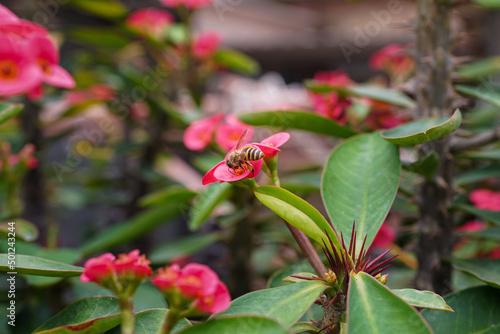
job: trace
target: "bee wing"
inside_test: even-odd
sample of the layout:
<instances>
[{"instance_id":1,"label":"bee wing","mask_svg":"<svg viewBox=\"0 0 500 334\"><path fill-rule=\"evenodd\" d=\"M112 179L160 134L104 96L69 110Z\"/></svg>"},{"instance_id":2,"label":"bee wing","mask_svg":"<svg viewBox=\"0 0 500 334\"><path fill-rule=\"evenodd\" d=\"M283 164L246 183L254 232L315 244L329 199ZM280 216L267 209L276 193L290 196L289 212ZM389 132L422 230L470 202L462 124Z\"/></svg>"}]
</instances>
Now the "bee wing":
<instances>
[{"instance_id":1,"label":"bee wing","mask_svg":"<svg viewBox=\"0 0 500 334\"><path fill-rule=\"evenodd\" d=\"M242 135L238 141L237 146L236 144L235 150L237 150L241 148L245 142L246 137L248 130L248 128L247 128Z\"/></svg>"}]
</instances>

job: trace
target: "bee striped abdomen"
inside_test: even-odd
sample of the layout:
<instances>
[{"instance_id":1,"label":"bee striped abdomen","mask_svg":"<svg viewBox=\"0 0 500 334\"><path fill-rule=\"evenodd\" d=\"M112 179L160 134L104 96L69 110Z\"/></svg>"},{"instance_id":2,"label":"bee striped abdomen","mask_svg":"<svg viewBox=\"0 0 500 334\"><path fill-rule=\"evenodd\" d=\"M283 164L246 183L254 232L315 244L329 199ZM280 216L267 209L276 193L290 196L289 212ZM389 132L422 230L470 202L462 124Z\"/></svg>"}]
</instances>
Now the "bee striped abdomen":
<instances>
[{"instance_id":1,"label":"bee striped abdomen","mask_svg":"<svg viewBox=\"0 0 500 334\"><path fill-rule=\"evenodd\" d=\"M252 147L249 146L242 149L245 155L245 159L249 161L255 161L264 158L264 153L259 149Z\"/></svg>"}]
</instances>

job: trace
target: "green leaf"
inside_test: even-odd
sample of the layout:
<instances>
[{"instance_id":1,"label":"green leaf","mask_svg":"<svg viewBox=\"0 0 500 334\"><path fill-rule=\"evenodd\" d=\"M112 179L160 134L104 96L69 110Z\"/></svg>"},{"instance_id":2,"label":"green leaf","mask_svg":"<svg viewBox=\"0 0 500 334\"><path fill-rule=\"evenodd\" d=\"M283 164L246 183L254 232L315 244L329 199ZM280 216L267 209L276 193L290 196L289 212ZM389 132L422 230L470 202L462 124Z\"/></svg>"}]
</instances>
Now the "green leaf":
<instances>
[{"instance_id":1,"label":"green leaf","mask_svg":"<svg viewBox=\"0 0 500 334\"><path fill-rule=\"evenodd\" d=\"M289 283L283 281L283 279L293 274L301 272L305 272L314 273L314 270L310 264L306 259L301 261L292 263L281 269L273 273L269 279L267 285L269 288L280 287L278 286L288 285Z\"/></svg>"},{"instance_id":2,"label":"green leaf","mask_svg":"<svg viewBox=\"0 0 500 334\"><path fill-rule=\"evenodd\" d=\"M453 310L449 307L441 296L431 291L423 291L412 289L393 289L392 292L394 293L405 301L412 306L420 308L424 308L440 310L453 312Z\"/></svg>"},{"instance_id":3,"label":"green leaf","mask_svg":"<svg viewBox=\"0 0 500 334\"><path fill-rule=\"evenodd\" d=\"M183 45L187 44L188 38L188 32L185 25L181 23L171 24L166 30L166 33L169 39L175 44L179 45Z\"/></svg>"},{"instance_id":4,"label":"green leaf","mask_svg":"<svg viewBox=\"0 0 500 334\"><path fill-rule=\"evenodd\" d=\"M194 235L186 237L166 243L154 250L147 258L154 264L163 265L178 257L183 256L191 255L205 248L221 239L222 234L216 233L209 234Z\"/></svg>"},{"instance_id":5,"label":"green leaf","mask_svg":"<svg viewBox=\"0 0 500 334\"><path fill-rule=\"evenodd\" d=\"M460 154L460 157L463 158L481 160L500 160L500 149L493 149L489 150L485 150L477 152L475 152Z\"/></svg>"},{"instance_id":6,"label":"green leaf","mask_svg":"<svg viewBox=\"0 0 500 334\"><path fill-rule=\"evenodd\" d=\"M400 167L398 147L382 139L378 133L364 135L360 135L346 141L334 149L329 158L324 169L322 183L322 198L329 215L337 232L343 234L346 244L350 243L353 222L356 223L357 238L356 243L358 253L366 235L368 234L366 248L370 245L389 211L396 195L399 181Z\"/></svg>"},{"instance_id":7,"label":"green leaf","mask_svg":"<svg viewBox=\"0 0 500 334\"><path fill-rule=\"evenodd\" d=\"M204 188L204 190L196 195L194 203L191 209L188 224L188 226L191 231L195 231L202 227L208 219L215 208L223 201L229 197L232 191L232 186L228 183L216 183Z\"/></svg>"},{"instance_id":8,"label":"green leaf","mask_svg":"<svg viewBox=\"0 0 500 334\"><path fill-rule=\"evenodd\" d=\"M496 259L472 259L468 260L453 260L453 265L455 269L469 273L488 284L496 288L500 288L500 260Z\"/></svg>"},{"instance_id":9,"label":"green leaf","mask_svg":"<svg viewBox=\"0 0 500 334\"><path fill-rule=\"evenodd\" d=\"M434 310L423 310L422 315L426 319L433 329L435 334L466 334L470 333L495 334L500 332L500 290L487 286L483 286L466 289L446 296L445 300L448 305L453 308L454 313Z\"/></svg>"},{"instance_id":10,"label":"green leaf","mask_svg":"<svg viewBox=\"0 0 500 334\"><path fill-rule=\"evenodd\" d=\"M107 49L112 48L121 49L128 45L129 41L125 36L118 31L108 27L106 28L79 28L72 31L68 33L69 37L76 42L79 42L83 44Z\"/></svg>"},{"instance_id":11,"label":"green leaf","mask_svg":"<svg viewBox=\"0 0 500 334\"><path fill-rule=\"evenodd\" d=\"M171 186L156 192L147 195L141 198L139 202L140 206L144 207L162 205L171 201L174 199L183 201L187 201L194 197L195 193L192 191L180 186Z\"/></svg>"},{"instance_id":12,"label":"green leaf","mask_svg":"<svg viewBox=\"0 0 500 334\"><path fill-rule=\"evenodd\" d=\"M481 181L489 177L495 177L500 178L500 168L496 165L491 165L483 167L477 168L470 171L460 175L454 179L455 184L459 186L464 186L476 182Z\"/></svg>"},{"instance_id":13,"label":"green leaf","mask_svg":"<svg viewBox=\"0 0 500 334\"><path fill-rule=\"evenodd\" d=\"M473 2L487 9L500 9L500 1L496 0L473 0Z\"/></svg>"},{"instance_id":14,"label":"green leaf","mask_svg":"<svg viewBox=\"0 0 500 334\"><path fill-rule=\"evenodd\" d=\"M89 255L135 239L162 224L170 221L181 214L182 206L182 200L173 199L172 202L166 203L164 206L152 209L139 214L129 220L110 227L100 232L101 233L83 245L80 250L83 255Z\"/></svg>"},{"instance_id":15,"label":"green leaf","mask_svg":"<svg viewBox=\"0 0 500 334\"><path fill-rule=\"evenodd\" d=\"M16 254L14 268L10 268L8 254L0 254L0 271L12 272L16 272L19 274L33 275L53 277L68 277L79 276L83 272L83 268L63 263L32 256Z\"/></svg>"},{"instance_id":16,"label":"green leaf","mask_svg":"<svg viewBox=\"0 0 500 334\"><path fill-rule=\"evenodd\" d=\"M480 86L482 87L477 87L462 85L455 85L455 89L459 92L472 97L485 101L494 105L500 108L500 94L494 88L490 87Z\"/></svg>"},{"instance_id":17,"label":"green leaf","mask_svg":"<svg viewBox=\"0 0 500 334\"><path fill-rule=\"evenodd\" d=\"M15 235L15 238L21 240L30 242L36 240L38 237L39 233L38 229L35 225L28 221L23 219L18 218L14 220L15 224L15 228L14 233L9 236L9 234L11 233L12 227L8 224L14 221L7 221L0 223L0 233L8 237Z\"/></svg>"},{"instance_id":18,"label":"green leaf","mask_svg":"<svg viewBox=\"0 0 500 334\"><path fill-rule=\"evenodd\" d=\"M265 317L259 316L239 316L237 317L228 317L212 320L198 324L190 328L178 332L178 334L243 334L287 334L288 332L276 322Z\"/></svg>"},{"instance_id":19,"label":"green leaf","mask_svg":"<svg viewBox=\"0 0 500 334\"><path fill-rule=\"evenodd\" d=\"M168 311L167 309L159 308L155 309L150 309L135 313L135 334L149 334L160 333L165 317ZM173 327L173 333L175 333L191 326L191 323L187 319L183 318ZM105 333L108 334L121 334L121 326L118 326Z\"/></svg>"},{"instance_id":20,"label":"green leaf","mask_svg":"<svg viewBox=\"0 0 500 334\"><path fill-rule=\"evenodd\" d=\"M34 331L33 333L62 334L71 334L77 332L79 333L96 334L104 332L116 326L120 323L121 319L119 303L117 298L105 296L96 296L82 299L75 301Z\"/></svg>"},{"instance_id":21,"label":"green leaf","mask_svg":"<svg viewBox=\"0 0 500 334\"><path fill-rule=\"evenodd\" d=\"M479 209L473 206L469 205L459 205L455 207L453 208L455 208L477 216L487 220L490 221L496 225L500 226L500 212L497 212Z\"/></svg>"},{"instance_id":22,"label":"green leaf","mask_svg":"<svg viewBox=\"0 0 500 334\"><path fill-rule=\"evenodd\" d=\"M232 49L219 49L215 55L214 60L219 64L231 70L245 74L252 75L258 73L260 69L259 65L255 60L240 52L236 50Z\"/></svg>"},{"instance_id":23,"label":"green leaf","mask_svg":"<svg viewBox=\"0 0 500 334\"><path fill-rule=\"evenodd\" d=\"M128 14L127 8L117 1L113 0L73 0L69 2L68 1L68 5L82 10L93 15L104 18L109 19L120 19L124 17Z\"/></svg>"},{"instance_id":24,"label":"green leaf","mask_svg":"<svg viewBox=\"0 0 500 334\"><path fill-rule=\"evenodd\" d=\"M443 117L423 119L416 121L404 124L398 127L382 132L381 135L386 140L398 145L409 146L417 145L440 138L445 137L459 128L462 118L461 112L457 109L450 118Z\"/></svg>"},{"instance_id":25,"label":"green leaf","mask_svg":"<svg viewBox=\"0 0 500 334\"><path fill-rule=\"evenodd\" d=\"M255 126L267 126L276 127L284 130L289 129L305 130L310 132L342 138L347 138L356 134L354 130L343 126L330 119L323 117L312 112L306 111L274 110L276 111L262 111L246 113L239 115L239 119L245 123Z\"/></svg>"},{"instance_id":26,"label":"green leaf","mask_svg":"<svg viewBox=\"0 0 500 334\"><path fill-rule=\"evenodd\" d=\"M395 90L380 86L368 84L364 84L342 87L337 87L313 80L309 80L304 83L307 89L317 93L323 93L336 92L342 95L352 95L360 97L367 97L374 100L379 101L406 108L411 108L415 106L415 102L406 95Z\"/></svg>"},{"instance_id":27,"label":"green leaf","mask_svg":"<svg viewBox=\"0 0 500 334\"><path fill-rule=\"evenodd\" d=\"M251 314L254 315L264 315L276 320L283 326L287 328L291 327L296 321L298 321L320 294L328 287L325 282L317 280L291 284L279 287L255 291L244 295L232 301L231 305L228 310L223 312L218 316Z\"/></svg>"},{"instance_id":28,"label":"green leaf","mask_svg":"<svg viewBox=\"0 0 500 334\"><path fill-rule=\"evenodd\" d=\"M6 122L10 119L16 116L23 110L24 106L24 105L20 104L2 103L0 103L0 125L1 125Z\"/></svg>"},{"instance_id":29,"label":"green leaf","mask_svg":"<svg viewBox=\"0 0 500 334\"><path fill-rule=\"evenodd\" d=\"M404 301L395 295L386 287L374 278L363 272L352 275L348 293L347 310L348 333L432 333L430 328L418 312Z\"/></svg>"},{"instance_id":30,"label":"green leaf","mask_svg":"<svg viewBox=\"0 0 500 334\"><path fill-rule=\"evenodd\" d=\"M318 211L308 203L285 189L273 186L263 186L253 190L257 199L283 219L290 224L303 232L308 236L323 245L323 239L328 244L325 233L327 232L337 249L341 248L338 238L330 225Z\"/></svg>"},{"instance_id":31,"label":"green leaf","mask_svg":"<svg viewBox=\"0 0 500 334\"><path fill-rule=\"evenodd\" d=\"M471 62L465 65L460 66L457 70L457 72L461 77L471 79L478 79L489 76L496 73L500 72L500 56L495 56ZM496 0L475 0L478 1L482 1L486 2L488 1L495 2L500 6L500 1Z\"/></svg>"},{"instance_id":32,"label":"green leaf","mask_svg":"<svg viewBox=\"0 0 500 334\"><path fill-rule=\"evenodd\" d=\"M435 151L431 151L425 156L419 160L410 164L404 164L403 162L403 167L405 170L419 174L423 176L428 180L432 180L440 165L439 156Z\"/></svg>"},{"instance_id":33,"label":"green leaf","mask_svg":"<svg viewBox=\"0 0 500 334\"><path fill-rule=\"evenodd\" d=\"M489 228L485 230L474 232L463 233L468 237L482 239L486 239L500 241L500 227L495 227L493 228Z\"/></svg>"}]
</instances>

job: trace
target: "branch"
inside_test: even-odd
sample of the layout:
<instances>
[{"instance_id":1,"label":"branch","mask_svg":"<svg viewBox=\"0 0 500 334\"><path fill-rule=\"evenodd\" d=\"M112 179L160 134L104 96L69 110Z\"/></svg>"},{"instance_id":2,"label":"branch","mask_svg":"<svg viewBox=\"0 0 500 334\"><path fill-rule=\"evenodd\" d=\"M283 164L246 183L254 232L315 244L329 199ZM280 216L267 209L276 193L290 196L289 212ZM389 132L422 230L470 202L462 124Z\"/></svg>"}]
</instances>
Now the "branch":
<instances>
[{"instance_id":1,"label":"branch","mask_svg":"<svg viewBox=\"0 0 500 334\"><path fill-rule=\"evenodd\" d=\"M495 142L500 140L500 127L497 126L493 129L485 133L480 134L474 137L468 138L464 138L454 137L451 139L450 148L451 153L458 153L467 149L474 148Z\"/></svg>"}]
</instances>

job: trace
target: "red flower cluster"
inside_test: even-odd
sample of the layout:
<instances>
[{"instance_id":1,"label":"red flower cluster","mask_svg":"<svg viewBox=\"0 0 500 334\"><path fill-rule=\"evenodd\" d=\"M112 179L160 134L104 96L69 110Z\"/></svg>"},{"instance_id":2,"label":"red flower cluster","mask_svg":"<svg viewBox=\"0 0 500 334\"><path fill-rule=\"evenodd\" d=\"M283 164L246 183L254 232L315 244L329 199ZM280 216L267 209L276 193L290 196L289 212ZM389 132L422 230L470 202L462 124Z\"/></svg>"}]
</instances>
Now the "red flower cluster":
<instances>
[{"instance_id":1,"label":"red flower cluster","mask_svg":"<svg viewBox=\"0 0 500 334\"><path fill-rule=\"evenodd\" d=\"M390 76L398 81L403 81L411 75L415 66L415 61L404 51L408 48L406 46L395 44L391 44L381 49L370 57L369 62L370 67L374 70L382 70L387 72Z\"/></svg>"},{"instance_id":2,"label":"red flower cluster","mask_svg":"<svg viewBox=\"0 0 500 334\"><path fill-rule=\"evenodd\" d=\"M84 266L84 271L80 277L81 282L94 282L114 290L110 280L136 280L140 283L144 278L152 274L152 270L149 265L150 261L145 258L145 255L140 256L139 250L135 250L127 254L120 254L117 259L110 253L105 253L98 257L89 259Z\"/></svg>"},{"instance_id":3,"label":"red flower cluster","mask_svg":"<svg viewBox=\"0 0 500 334\"><path fill-rule=\"evenodd\" d=\"M248 128L247 138L251 138L254 132L253 128L239 121L235 115L231 114L226 116L224 123L221 123L224 118L223 113L219 113L214 116L196 121L190 124L184 133L183 142L188 149L198 151L203 149L211 143L215 132L215 141L223 150L229 150L235 146L244 130Z\"/></svg>"},{"instance_id":4,"label":"red flower cluster","mask_svg":"<svg viewBox=\"0 0 500 334\"><path fill-rule=\"evenodd\" d=\"M99 83L91 86L86 89L77 89L70 91L65 95L64 100L72 106L81 104L85 103L89 101L110 101L114 98L116 93L114 88L107 84Z\"/></svg>"},{"instance_id":5,"label":"red flower cluster","mask_svg":"<svg viewBox=\"0 0 500 334\"><path fill-rule=\"evenodd\" d=\"M409 121L409 118L399 114L397 110L394 106L387 103L378 101L372 100L367 99L370 106L370 111L369 115L365 118L365 123L373 129L377 130L380 129L389 129L400 125Z\"/></svg>"},{"instance_id":6,"label":"red flower cluster","mask_svg":"<svg viewBox=\"0 0 500 334\"><path fill-rule=\"evenodd\" d=\"M38 98L42 96L42 82L62 88L71 88L75 86L75 81L68 72L59 66L59 52L56 45L44 27L19 18L4 6L0 4L0 96L9 96L29 93L30 98Z\"/></svg>"},{"instance_id":7,"label":"red flower cluster","mask_svg":"<svg viewBox=\"0 0 500 334\"><path fill-rule=\"evenodd\" d=\"M138 10L130 14L126 21L127 26L132 29L143 35L148 36L155 37L159 37L163 34L165 29L173 23L176 22L174 18L168 11L151 7Z\"/></svg>"},{"instance_id":8,"label":"red flower cluster","mask_svg":"<svg viewBox=\"0 0 500 334\"><path fill-rule=\"evenodd\" d=\"M201 8L210 5L212 2L212 0L160 0L160 1L164 6L171 7L177 7L184 6L189 9L193 9L192 10Z\"/></svg>"},{"instance_id":9,"label":"red flower cluster","mask_svg":"<svg viewBox=\"0 0 500 334\"><path fill-rule=\"evenodd\" d=\"M246 168L243 173L239 174L229 169L226 164L226 160L220 162L209 171L205 175L202 180L202 184L206 185L217 182L228 182L237 181L246 178L252 178L258 175L262 167L263 162L262 159L255 161L249 161L253 168L253 172ZM270 159L276 156L276 154L281 151L278 148L289 140L290 134L285 132L281 132L267 138L258 143L249 143L244 146L251 146L260 150L264 153L264 159ZM227 159L231 152L231 151L226 155L225 159Z\"/></svg>"},{"instance_id":10,"label":"red flower cluster","mask_svg":"<svg viewBox=\"0 0 500 334\"><path fill-rule=\"evenodd\" d=\"M2 146L0 158L0 171L2 171L4 164L10 168L17 170L22 169L20 170L33 169L38 166L38 160L34 156L35 148L33 144L29 143L24 146L19 153L15 154L11 154L11 147L9 143L5 142Z\"/></svg>"},{"instance_id":11,"label":"red flower cluster","mask_svg":"<svg viewBox=\"0 0 500 334\"><path fill-rule=\"evenodd\" d=\"M191 308L200 313L207 313L211 314L221 312L225 310L229 307L231 300L227 287L219 279L216 273L206 266L201 264L191 263L182 268L175 264L169 267L164 268L160 268L158 273L151 281L158 289L164 293L171 308L181 308L186 307ZM175 298L180 295L181 298Z\"/></svg>"},{"instance_id":12,"label":"red flower cluster","mask_svg":"<svg viewBox=\"0 0 500 334\"><path fill-rule=\"evenodd\" d=\"M213 57L217 51L221 42L221 36L217 33L208 31L201 34L192 39L192 52L194 57L198 59L208 59Z\"/></svg>"},{"instance_id":13,"label":"red flower cluster","mask_svg":"<svg viewBox=\"0 0 500 334\"><path fill-rule=\"evenodd\" d=\"M494 211L500 211L500 192L497 192L486 189L478 189L471 192L469 196L470 201L478 208L480 209Z\"/></svg>"},{"instance_id":14,"label":"red flower cluster","mask_svg":"<svg viewBox=\"0 0 500 334\"><path fill-rule=\"evenodd\" d=\"M352 105L352 101L348 97L344 96L337 92L331 92L322 94L318 93L312 93L311 96L313 102L314 108L318 114L335 120L340 124L346 124L347 120L346 110ZM315 73L314 80L321 83L325 83L333 87L340 88L346 87L354 83L353 82L346 73L341 70L337 70L335 71Z\"/></svg>"}]
</instances>

